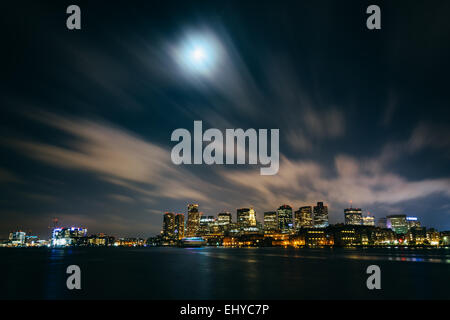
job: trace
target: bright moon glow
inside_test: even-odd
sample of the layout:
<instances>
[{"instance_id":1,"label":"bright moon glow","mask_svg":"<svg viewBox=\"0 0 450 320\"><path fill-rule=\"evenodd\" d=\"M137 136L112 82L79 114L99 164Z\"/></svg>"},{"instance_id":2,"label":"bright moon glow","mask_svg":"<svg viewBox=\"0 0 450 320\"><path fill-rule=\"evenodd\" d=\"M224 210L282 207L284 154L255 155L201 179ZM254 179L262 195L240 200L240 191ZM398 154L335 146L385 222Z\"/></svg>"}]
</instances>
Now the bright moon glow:
<instances>
[{"instance_id":1,"label":"bright moon glow","mask_svg":"<svg viewBox=\"0 0 450 320\"><path fill-rule=\"evenodd\" d=\"M204 59L205 58L205 54L203 49L201 48L196 48L193 53L193 57L195 60L200 61Z\"/></svg>"},{"instance_id":2,"label":"bright moon glow","mask_svg":"<svg viewBox=\"0 0 450 320\"><path fill-rule=\"evenodd\" d=\"M208 34L193 34L186 36L180 47L175 50L175 56L178 63L187 71L193 75L200 75L207 76L212 75L214 70L217 66L220 54L219 54L221 46L217 40L213 35L206 33Z\"/></svg>"}]
</instances>

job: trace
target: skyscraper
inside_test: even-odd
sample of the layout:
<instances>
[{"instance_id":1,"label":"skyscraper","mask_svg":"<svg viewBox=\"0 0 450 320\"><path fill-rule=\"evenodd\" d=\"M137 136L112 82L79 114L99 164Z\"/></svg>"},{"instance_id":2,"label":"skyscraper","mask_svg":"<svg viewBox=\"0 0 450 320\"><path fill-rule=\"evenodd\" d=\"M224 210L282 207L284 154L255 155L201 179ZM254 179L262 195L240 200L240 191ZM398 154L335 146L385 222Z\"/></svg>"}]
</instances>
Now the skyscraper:
<instances>
[{"instance_id":1,"label":"skyscraper","mask_svg":"<svg viewBox=\"0 0 450 320\"><path fill-rule=\"evenodd\" d=\"M288 205L281 205L277 211L278 221L278 227L279 231L283 233L287 233L293 229L293 228L292 207Z\"/></svg>"},{"instance_id":2,"label":"skyscraper","mask_svg":"<svg viewBox=\"0 0 450 320\"><path fill-rule=\"evenodd\" d=\"M304 228L313 227L313 225L312 206L302 206L304 207L300 207L298 211L295 211L294 216L294 226L296 230L297 230L303 227Z\"/></svg>"},{"instance_id":3,"label":"skyscraper","mask_svg":"<svg viewBox=\"0 0 450 320\"><path fill-rule=\"evenodd\" d=\"M250 227L256 227L256 217L255 212L253 208L239 208L241 209L237 209L237 222L240 229L242 229Z\"/></svg>"},{"instance_id":4,"label":"skyscraper","mask_svg":"<svg viewBox=\"0 0 450 320\"><path fill-rule=\"evenodd\" d=\"M223 212L218 214L218 224L221 231L228 231L231 223L232 221L232 216L230 212Z\"/></svg>"},{"instance_id":5,"label":"skyscraper","mask_svg":"<svg viewBox=\"0 0 450 320\"><path fill-rule=\"evenodd\" d=\"M278 229L277 212L273 211L269 211L271 212L264 212L264 229L265 233L272 233L277 231Z\"/></svg>"},{"instance_id":6,"label":"skyscraper","mask_svg":"<svg viewBox=\"0 0 450 320\"><path fill-rule=\"evenodd\" d=\"M206 235L211 233L216 220L215 219L213 216L209 216L201 215L200 218L200 234L202 235Z\"/></svg>"},{"instance_id":7,"label":"skyscraper","mask_svg":"<svg viewBox=\"0 0 450 320\"><path fill-rule=\"evenodd\" d=\"M194 237L198 234L200 227L200 214L198 210L198 204L188 204L188 214L187 225L187 229L186 233L188 237Z\"/></svg>"},{"instance_id":8,"label":"skyscraper","mask_svg":"<svg viewBox=\"0 0 450 320\"><path fill-rule=\"evenodd\" d=\"M314 226L317 228L321 228L326 227L329 225L328 218L328 207L323 205L323 202L317 202L317 204L314 208Z\"/></svg>"},{"instance_id":9,"label":"skyscraper","mask_svg":"<svg viewBox=\"0 0 450 320\"><path fill-rule=\"evenodd\" d=\"M345 209L344 210L345 220L345 224L348 225L363 225L362 212L361 208L347 208Z\"/></svg>"},{"instance_id":10,"label":"skyscraper","mask_svg":"<svg viewBox=\"0 0 450 320\"><path fill-rule=\"evenodd\" d=\"M181 240L184 236L184 214L180 213L175 215L175 235L178 240Z\"/></svg>"},{"instance_id":11,"label":"skyscraper","mask_svg":"<svg viewBox=\"0 0 450 320\"><path fill-rule=\"evenodd\" d=\"M165 240L174 240L175 238L175 216L174 214L170 212L166 212L164 215L163 220L163 236Z\"/></svg>"}]
</instances>

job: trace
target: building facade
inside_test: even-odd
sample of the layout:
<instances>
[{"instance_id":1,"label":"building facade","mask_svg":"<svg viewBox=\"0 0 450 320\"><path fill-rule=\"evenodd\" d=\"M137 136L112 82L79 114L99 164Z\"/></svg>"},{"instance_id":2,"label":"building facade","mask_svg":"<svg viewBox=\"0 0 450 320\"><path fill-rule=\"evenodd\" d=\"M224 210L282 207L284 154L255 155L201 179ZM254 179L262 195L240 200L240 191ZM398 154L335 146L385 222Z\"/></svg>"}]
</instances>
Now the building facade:
<instances>
[{"instance_id":1,"label":"building facade","mask_svg":"<svg viewBox=\"0 0 450 320\"><path fill-rule=\"evenodd\" d=\"M198 204L188 204L188 215L186 229L186 236L189 237L194 237L199 233L200 225L200 213L198 209Z\"/></svg>"},{"instance_id":2,"label":"building facade","mask_svg":"<svg viewBox=\"0 0 450 320\"><path fill-rule=\"evenodd\" d=\"M302 206L304 207L300 207L298 211L295 211L294 216L294 227L297 231L301 228L309 228L314 227L312 206Z\"/></svg>"},{"instance_id":3,"label":"building facade","mask_svg":"<svg viewBox=\"0 0 450 320\"><path fill-rule=\"evenodd\" d=\"M273 211L269 211L271 212L264 212L264 232L267 233L273 233L278 231L278 227L277 212Z\"/></svg>"},{"instance_id":4,"label":"building facade","mask_svg":"<svg viewBox=\"0 0 450 320\"><path fill-rule=\"evenodd\" d=\"M361 225L363 224L362 213L362 209L360 208L346 208L345 210L344 208L345 224L348 225Z\"/></svg>"},{"instance_id":5,"label":"building facade","mask_svg":"<svg viewBox=\"0 0 450 320\"><path fill-rule=\"evenodd\" d=\"M314 208L313 213L314 211L314 227L317 228L323 228L328 226L329 225L328 214L328 207L323 205L323 202L317 202L317 204Z\"/></svg>"}]
</instances>

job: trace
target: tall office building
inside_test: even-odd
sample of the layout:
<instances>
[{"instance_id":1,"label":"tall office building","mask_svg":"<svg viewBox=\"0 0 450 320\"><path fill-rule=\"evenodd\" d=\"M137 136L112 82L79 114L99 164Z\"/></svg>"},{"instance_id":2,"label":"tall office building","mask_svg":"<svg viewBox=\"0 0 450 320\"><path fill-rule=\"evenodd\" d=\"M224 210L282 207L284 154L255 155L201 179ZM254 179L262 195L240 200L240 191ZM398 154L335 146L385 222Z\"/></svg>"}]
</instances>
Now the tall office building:
<instances>
[{"instance_id":1,"label":"tall office building","mask_svg":"<svg viewBox=\"0 0 450 320\"><path fill-rule=\"evenodd\" d=\"M180 213L175 215L175 237L179 240L181 240L184 236L184 214Z\"/></svg>"},{"instance_id":2,"label":"tall office building","mask_svg":"<svg viewBox=\"0 0 450 320\"><path fill-rule=\"evenodd\" d=\"M292 207L288 205L283 205L278 208L277 212L278 220L278 227L279 231L283 233L287 233L293 229Z\"/></svg>"},{"instance_id":3,"label":"tall office building","mask_svg":"<svg viewBox=\"0 0 450 320\"><path fill-rule=\"evenodd\" d=\"M323 205L323 202L317 202L317 204L314 208L314 227L319 228L323 228L328 226L329 225L328 218L328 207Z\"/></svg>"},{"instance_id":4,"label":"tall office building","mask_svg":"<svg viewBox=\"0 0 450 320\"><path fill-rule=\"evenodd\" d=\"M216 220L215 220L214 216L209 216L201 215L200 218L200 234L202 235L206 235L211 233L215 224Z\"/></svg>"},{"instance_id":5,"label":"tall office building","mask_svg":"<svg viewBox=\"0 0 450 320\"><path fill-rule=\"evenodd\" d=\"M240 229L242 229L250 227L256 227L256 216L255 212L253 208L239 208L241 209L237 209L237 222Z\"/></svg>"},{"instance_id":6,"label":"tall office building","mask_svg":"<svg viewBox=\"0 0 450 320\"><path fill-rule=\"evenodd\" d=\"M166 212L164 215L163 220L163 236L165 240L171 240L175 239L175 216L174 214L170 212Z\"/></svg>"},{"instance_id":7,"label":"tall office building","mask_svg":"<svg viewBox=\"0 0 450 320\"><path fill-rule=\"evenodd\" d=\"M406 234L408 230L408 225L406 215L389 215L391 216L387 216L387 228L388 228L392 229L395 233L400 234Z\"/></svg>"},{"instance_id":8,"label":"tall office building","mask_svg":"<svg viewBox=\"0 0 450 320\"><path fill-rule=\"evenodd\" d=\"M232 222L232 216L230 212L223 212L218 214L218 221L219 229L222 231L228 231Z\"/></svg>"},{"instance_id":9,"label":"tall office building","mask_svg":"<svg viewBox=\"0 0 450 320\"><path fill-rule=\"evenodd\" d=\"M269 211L271 212L264 212L264 231L267 233L272 233L277 231L278 229L277 212L273 211Z\"/></svg>"},{"instance_id":10,"label":"tall office building","mask_svg":"<svg viewBox=\"0 0 450 320\"><path fill-rule=\"evenodd\" d=\"M313 227L313 223L312 206L302 206L304 207L300 207L298 211L295 211L294 216L294 226L296 230L300 229L301 228L306 228Z\"/></svg>"},{"instance_id":11,"label":"tall office building","mask_svg":"<svg viewBox=\"0 0 450 320\"><path fill-rule=\"evenodd\" d=\"M345 209L344 210L345 220L345 224L348 225L363 225L362 212L361 208L347 208Z\"/></svg>"},{"instance_id":12,"label":"tall office building","mask_svg":"<svg viewBox=\"0 0 450 320\"><path fill-rule=\"evenodd\" d=\"M198 234L200 227L200 213L198 209L198 204L188 204L188 209L187 228L186 233L187 237L194 237Z\"/></svg>"}]
</instances>

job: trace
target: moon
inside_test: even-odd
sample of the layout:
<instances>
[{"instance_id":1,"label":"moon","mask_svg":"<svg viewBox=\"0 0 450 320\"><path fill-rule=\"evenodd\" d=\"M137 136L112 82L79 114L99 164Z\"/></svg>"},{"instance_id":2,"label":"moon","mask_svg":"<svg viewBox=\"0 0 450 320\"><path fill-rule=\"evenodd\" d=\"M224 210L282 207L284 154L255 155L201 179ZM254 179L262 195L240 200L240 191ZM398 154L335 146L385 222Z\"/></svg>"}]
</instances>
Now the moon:
<instances>
[{"instance_id":1,"label":"moon","mask_svg":"<svg viewBox=\"0 0 450 320\"><path fill-rule=\"evenodd\" d=\"M208 33L203 34L201 33L193 33L186 36L185 37L175 51L175 56L178 63L187 74L201 76L212 76L217 69L220 56L221 48L220 42L212 35Z\"/></svg>"}]
</instances>

